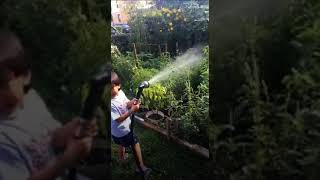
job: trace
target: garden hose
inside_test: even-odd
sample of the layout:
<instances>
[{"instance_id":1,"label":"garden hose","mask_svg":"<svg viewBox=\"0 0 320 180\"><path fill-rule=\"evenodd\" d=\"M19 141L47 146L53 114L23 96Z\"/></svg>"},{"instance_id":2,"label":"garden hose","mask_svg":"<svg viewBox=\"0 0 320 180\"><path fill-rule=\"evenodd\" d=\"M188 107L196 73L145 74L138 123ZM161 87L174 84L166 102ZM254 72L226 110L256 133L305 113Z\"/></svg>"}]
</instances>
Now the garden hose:
<instances>
[{"instance_id":1,"label":"garden hose","mask_svg":"<svg viewBox=\"0 0 320 180\"><path fill-rule=\"evenodd\" d=\"M137 94L135 98L138 100L139 100L142 95L143 91L144 88L148 88L150 85L148 81L143 81L143 82L139 84L138 89L138 90ZM138 158L136 156L136 151L134 147L132 145L131 147L134 157L135 161L136 161L138 168L139 166L139 171L142 172L142 170L140 166L137 162L138 162ZM131 131L132 137L133 135L133 126L135 115L135 114L134 112L131 116L130 133Z\"/></svg>"},{"instance_id":2,"label":"garden hose","mask_svg":"<svg viewBox=\"0 0 320 180\"><path fill-rule=\"evenodd\" d=\"M143 82L139 84L138 89L138 91L135 98L138 100L141 98L143 91L144 88L148 88L150 85L151 84L147 81L143 81ZM133 124L135 116L134 112L131 116L131 119L130 130L133 131Z\"/></svg>"},{"instance_id":3,"label":"garden hose","mask_svg":"<svg viewBox=\"0 0 320 180\"><path fill-rule=\"evenodd\" d=\"M88 95L85 100L83 107L80 113L81 121L81 123L88 123L88 121L92 120L96 115L97 108L98 108L102 98L105 88L109 83L110 85L111 73L111 66L109 65L105 65L101 70L101 71L90 80L90 87ZM76 168L71 168L70 170L69 168L68 179L71 180L76 180L77 178L77 173ZM78 138L81 138L86 135L84 135L83 131L80 131L80 137Z\"/></svg>"}]
</instances>

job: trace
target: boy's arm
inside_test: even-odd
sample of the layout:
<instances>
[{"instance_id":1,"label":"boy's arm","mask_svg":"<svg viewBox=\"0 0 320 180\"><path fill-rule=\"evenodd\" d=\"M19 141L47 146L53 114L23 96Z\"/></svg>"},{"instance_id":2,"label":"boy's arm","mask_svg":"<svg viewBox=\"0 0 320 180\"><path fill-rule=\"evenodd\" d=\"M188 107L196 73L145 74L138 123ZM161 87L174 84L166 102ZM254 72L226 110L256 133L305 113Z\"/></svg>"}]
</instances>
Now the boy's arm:
<instances>
[{"instance_id":1,"label":"boy's arm","mask_svg":"<svg viewBox=\"0 0 320 180\"><path fill-rule=\"evenodd\" d=\"M19 153L19 152L14 145L10 144L1 143L0 148L0 179L3 180L19 179L30 180L45 180L54 179L59 176L61 172L67 168L68 164L65 157L57 158L57 160L53 162L48 166L42 170L38 171L33 174L32 175L29 168L28 168L26 159L22 158L24 155Z\"/></svg>"},{"instance_id":2,"label":"boy's arm","mask_svg":"<svg viewBox=\"0 0 320 180\"><path fill-rule=\"evenodd\" d=\"M28 180L53 180L59 176L62 172L70 166L65 157L66 156L60 156L53 162L48 166L42 170L37 172L27 179Z\"/></svg>"},{"instance_id":3,"label":"boy's arm","mask_svg":"<svg viewBox=\"0 0 320 180\"><path fill-rule=\"evenodd\" d=\"M126 120L131 115L139 109L139 104L134 104L136 105L132 105L131 109L123 114L120 114L116 107L112 105L111 108L111 118L119 123L120 123Z\"/></svg>"},{"instance_id":4,"label":"boy's arm","mask_svg":"<svg viewBox=\"0 0 320 180\"><path fill-rule=\"evenodd\" d=\"M72 167L75 163L82 159L83 159L89 155L92 145L92 137L86 137L88 138L78 139L74 139L68 143L68 145L65 151L59 156L54 160L50 162L47 166L33 174L26 180L53 180L57 178L62 172L68 168Z\"/></svg>"},{"instance_id":5,"label":"boy's arm","mask_svg":"<svg viewBox=\"0 0 320 180\"><path fill-rule=\"evenodd\" d=\"M114 119L119 123L120 123L124 121L129 117L132 115L133 112L130 108L130 110L123 114L124 115L119 116L116 118Z\"/></svg>"},{"instance_id":6,"label":"boy's arm","mask_svg":"<svg viewBox=\"0 0 320 180\"><path fill-rule=\"evenodd\" d=\"M119 96L123 98L123 101L127 104L127 108L130 109L131 109L131 108L135 101L134 102L134 98L133 100L129 100L125 94L122 90L120 90L119 95Z\"/></svg>"}]
</instances>

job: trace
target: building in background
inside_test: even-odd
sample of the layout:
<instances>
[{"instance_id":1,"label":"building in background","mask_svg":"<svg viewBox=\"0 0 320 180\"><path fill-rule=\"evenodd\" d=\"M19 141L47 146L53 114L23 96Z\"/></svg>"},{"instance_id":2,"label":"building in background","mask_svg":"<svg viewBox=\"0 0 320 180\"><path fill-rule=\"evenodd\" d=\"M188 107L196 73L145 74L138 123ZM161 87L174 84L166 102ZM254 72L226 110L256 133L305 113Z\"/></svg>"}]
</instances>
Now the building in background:
<instances>
[{"instance_id":1,"label":"building in background","mask_svg":"<svg viewBox=\"0 0 320 180\"><path fill-rule=\"evenodd\" d=\"M154 5L153 1L149 0L112 0L111 3L112 22L112 25L116 25L127 24L129 19L129 16L127 12L128 7L132 6L136 6L137 10L138 9L150 8L154 6Z\"/></svg>"}]
</instances>

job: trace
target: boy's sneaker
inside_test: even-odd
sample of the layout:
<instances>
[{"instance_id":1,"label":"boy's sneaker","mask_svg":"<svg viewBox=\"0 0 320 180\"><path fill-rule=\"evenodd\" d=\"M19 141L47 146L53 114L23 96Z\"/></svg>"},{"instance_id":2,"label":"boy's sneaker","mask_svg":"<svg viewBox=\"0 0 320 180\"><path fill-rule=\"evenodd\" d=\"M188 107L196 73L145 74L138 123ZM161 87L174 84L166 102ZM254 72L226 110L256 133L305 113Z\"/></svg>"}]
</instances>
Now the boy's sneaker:
<instances>
[{"instance_id":1,"label":"boy's sneaker","mask_svg":"<svg viewBox=\"0 0 320 180\"><path fill-rule=\"evenodd\" d=\"M138 170L135 171L137 175L142 176L143 176L144 180L147 180L149 177L152 171L152 169L151 168L147 168L142 172L141 172Z\"/></svg>"},{"instance_id":2,"label":"boy's sneaker","mask_svg":"<svg viewBox=\"0 0 320 180\"><path fill-rule=\"evenodd\" d=\"M144 172L143 177L144 175L144 180L148 180L149 177L151 172L152 172L152 169L151 168L147 168Z\"/></svg>"}]
</instances>

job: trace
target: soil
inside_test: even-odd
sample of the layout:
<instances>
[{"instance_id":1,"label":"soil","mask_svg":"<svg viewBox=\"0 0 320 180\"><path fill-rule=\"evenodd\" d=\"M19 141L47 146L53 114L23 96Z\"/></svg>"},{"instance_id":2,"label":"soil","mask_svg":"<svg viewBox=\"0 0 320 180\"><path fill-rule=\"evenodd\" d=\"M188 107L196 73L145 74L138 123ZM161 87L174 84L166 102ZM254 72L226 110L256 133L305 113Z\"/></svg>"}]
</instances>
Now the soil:
<instances>
[{"instance_id":1,"label":"soil","mask_svg":"<svg viewBox=\"0 0 320 180\"><path fill-rule=\"evenodd\" d=\"M159 120L163 119L163 117L157 114L152 114L154 115L149 116L149 119L155 120Z\"/></svg>"}]
</instances>

